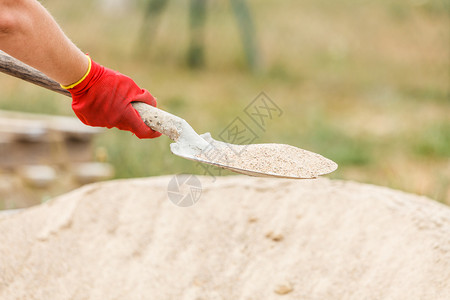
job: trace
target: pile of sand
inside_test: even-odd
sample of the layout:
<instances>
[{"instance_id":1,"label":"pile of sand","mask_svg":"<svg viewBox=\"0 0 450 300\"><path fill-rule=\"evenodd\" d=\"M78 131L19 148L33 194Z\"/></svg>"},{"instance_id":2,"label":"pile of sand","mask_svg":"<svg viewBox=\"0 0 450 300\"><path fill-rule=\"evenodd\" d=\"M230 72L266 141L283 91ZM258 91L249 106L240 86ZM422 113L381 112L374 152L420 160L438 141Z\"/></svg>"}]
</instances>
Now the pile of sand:
<instances>
[{"instance_id":1,"label":"pile of sand","mask_svg":"<svg viewBox=\"0 0 450 300\"><path fill-rule=\"evenodd\" d=\"M170 177L116 181L90 185L23 212L0 218L0 299L450 299L450 209L429 199L370 185L324 179L299 181L233 176L219 179L212 183L210 178L202 178L203 192L199 203L189 208L178 207L168 200L167 187Z\"/></svg>"}]
</instances>

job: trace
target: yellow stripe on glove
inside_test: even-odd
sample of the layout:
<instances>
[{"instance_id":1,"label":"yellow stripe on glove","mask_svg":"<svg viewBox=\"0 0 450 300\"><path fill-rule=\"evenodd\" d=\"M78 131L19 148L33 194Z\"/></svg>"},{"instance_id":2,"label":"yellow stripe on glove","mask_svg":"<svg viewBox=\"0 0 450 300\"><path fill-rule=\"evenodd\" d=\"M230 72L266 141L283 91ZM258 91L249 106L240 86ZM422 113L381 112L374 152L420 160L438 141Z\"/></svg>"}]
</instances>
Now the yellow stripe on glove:
<instances>
[{"instance_id":1,"label":"yellow stripe on glove","mask_svg":"<svg viewBox=\"0 0 450 300\"><path fill-rule=\"evenodd\" d=\"M92 63L91 60L91 58L87 55L86 55L88 59L88 69L87 71L81 79L74 83L70 85L65 86L61 84L60 85L62 88L67 90L73 88L79 84L87 77L90 72Z\"/></svg>"}]
</instances>

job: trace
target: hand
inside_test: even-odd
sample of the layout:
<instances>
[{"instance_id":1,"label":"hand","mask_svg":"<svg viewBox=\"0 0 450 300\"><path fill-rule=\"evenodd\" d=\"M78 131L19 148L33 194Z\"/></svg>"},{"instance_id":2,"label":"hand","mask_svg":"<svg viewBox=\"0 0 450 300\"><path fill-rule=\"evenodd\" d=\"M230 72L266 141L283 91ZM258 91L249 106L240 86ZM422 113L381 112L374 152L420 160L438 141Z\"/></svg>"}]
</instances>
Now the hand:
<instances>
[{"instance_id":1,"label":"hand","mask_svg":"<svg viewBox=\"0 0 450 300\"><path fill-rule=\"evenodd\" d=\"M156 100L147 90L139 88L135 82L130 78L118 72L102 66L93 61L88 57L90 61L90 67L86 75L78 82L70 86L62 86L72 94L72 107L75 113L82 122L87 125L111 128L115 127L119 129L133 132L139 138L154 138L158 137L162 134L152 130L143 122L138 113L131 105L132 102L143 102L156 107Z\"/></svg>"}]
</instances>

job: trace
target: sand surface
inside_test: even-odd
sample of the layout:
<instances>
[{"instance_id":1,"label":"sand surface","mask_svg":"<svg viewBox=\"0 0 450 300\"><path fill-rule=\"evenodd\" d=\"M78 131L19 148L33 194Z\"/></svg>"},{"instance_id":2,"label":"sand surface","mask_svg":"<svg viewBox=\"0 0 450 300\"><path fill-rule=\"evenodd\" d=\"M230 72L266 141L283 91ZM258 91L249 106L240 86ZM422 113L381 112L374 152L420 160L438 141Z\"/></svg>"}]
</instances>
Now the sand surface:
<instances>
[{"instance_id":1,"label":"sand surface","mask_svg":"<svg viewBox=\"0 0 450 300\"><path fill-rule=\"evenodd\" d=\"M261 144L239 145L226 143L213 139L209 133L200 135L204 140L208 142L208 146L194 156L196 160L210 163L214 165L222 165L239 173L249 175L265 176L267 174L277 177L299 179L297 178L308 179L316 178L319 176L333 172L338 167L336 163L316 153L288 145L271 143L267 144Z\"/></svg>"},{"instance_id":2,"label":"sand surface","mask_svg":"<svg viewBox=\"0 0 450 300\"><path fill-rule=\"evenodd\" d=\"M209 177L199 177L203 186L201 198L194 206L186 208L178 207L168 200L167 187L172 176L116 181L90 185L23 212L0 216L0 299L259 299L450 299L450 209L429 199L375 186L343 181L266 179L238 176L219 178L213 183Z\"/></svg>"}]
</instances>

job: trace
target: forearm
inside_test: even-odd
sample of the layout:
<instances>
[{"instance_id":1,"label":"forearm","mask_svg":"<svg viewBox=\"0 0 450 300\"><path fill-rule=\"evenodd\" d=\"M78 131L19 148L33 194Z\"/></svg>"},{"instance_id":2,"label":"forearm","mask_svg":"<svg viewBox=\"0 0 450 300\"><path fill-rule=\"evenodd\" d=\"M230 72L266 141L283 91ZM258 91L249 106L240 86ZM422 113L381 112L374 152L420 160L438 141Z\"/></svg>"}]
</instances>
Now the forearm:
<instances>
[{"instance_id":1,"label":"forearm","mask_svg":"<svg viewBox=\"0 0 450 300\"><path fill-rule=\"evenodd\" d=\"M51 78L64 85L68 85L77 81L84 75L88 67L88 61L86 57L65 35L55 21L42 5L37 0L0 0L0 49L29 65L39 70Z\"/></svg>"}]
</instances>

